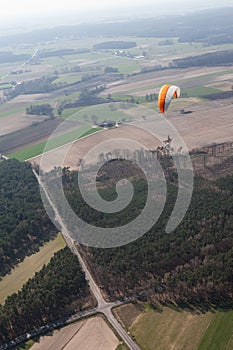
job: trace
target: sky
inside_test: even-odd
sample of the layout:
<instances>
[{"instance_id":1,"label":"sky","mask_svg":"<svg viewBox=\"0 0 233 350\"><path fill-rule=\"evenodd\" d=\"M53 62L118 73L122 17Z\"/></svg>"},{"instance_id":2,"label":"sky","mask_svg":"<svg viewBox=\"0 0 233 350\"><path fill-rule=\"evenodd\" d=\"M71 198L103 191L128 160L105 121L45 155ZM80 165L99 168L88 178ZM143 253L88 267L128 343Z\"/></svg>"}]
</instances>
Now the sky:
<instances>
[{"instance_id":1,"label":"sky","mask_svg":"<svg viewBox=\"0 0 233 350\"><path fill-rule=\"evenodd\" d=\"M114 14L126 12L129 14L140 8L143 16L143 10L149 14L151 10L151 15L160 13L172 13L206 7L216 7L233 6L233 0L204 0L196 0L195 2L188 0L113 0L67 0L63 1L55 0L5 0L0 12L0 23L8 24L24 22L31 20L40 19L42 20L50 16L64 18L69 14L77 15L77 19L81 20L83 15L83 19L93 18L93 12L100 16L101 12L106 14L111 9Z\"/></svg>"},{"instance_id":2,"label":"sky","mask_svg":"<svg viewBox=\"0 0 233 350\"><path fill-rule=\"evenodd\" d=\"M1 8L0 15L0 19L7 19L25 17L29 15L38 16L43 16L43 13L49 14L67 12L71 11L80 12L96 10L101 10L107 8L116 8L137 6L139 4L143 4L143 0L119 0L115 1L107 0L67 0L63 1L55 0L39 0L35 1L31 0L6 0L3 7ZM144 2L149 2L151 1L144 0Z\"/></svg>"}]
</instances>

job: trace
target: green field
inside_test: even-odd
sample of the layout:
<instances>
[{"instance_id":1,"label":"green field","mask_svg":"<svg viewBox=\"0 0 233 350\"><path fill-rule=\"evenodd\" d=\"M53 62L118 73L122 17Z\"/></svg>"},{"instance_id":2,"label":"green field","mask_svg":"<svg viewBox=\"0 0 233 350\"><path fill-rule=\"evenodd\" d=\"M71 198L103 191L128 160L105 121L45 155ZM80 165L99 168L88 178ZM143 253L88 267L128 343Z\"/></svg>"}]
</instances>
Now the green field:
<instances>
[{"instance_id":1,"label":"green field","mask_svg":"<svg viewBox=\"0 0 233 350\"><path fill-rule=\"evenodd\" d=\"M197 97L201 98L204 95L209 95L222 92L223 91L215 88L209 87L208 87L201 85L197 86L195 86L191 88L184 88L182 89L182 93L187 93L188 97ZM145 86L138 88L126 90L124 91L124 95L118 94L112 94L115 99L119 98L124 99L122 98L127 98L129 97L125 95L134 95L134 93L138 92L142 92L141 96L145 96L147 90L155 89L161 87L161 85L147 85L149 86ZM179 86L181 82L184 83L184 79L179 81L175 81L170 83ZM186 79L185 82L192 82L195 80L192 78L190 79Z\"/></svg>"},{"instance_id":2,"label":"green field","mask_svg":"<svg viewBox=\"0 0 233 350\"><path fill-rule=\"evenodd\" d=\"M35 343L33 340L30 340L26 342L27 343L22 344L18 347L16 347L16 350L27 350L31 348Z\"/></svg>"},{"instance_id":3,"label":"green field","mask_svg":"<svg viewBox=\"0 0 233 350\"><path fill-rule=\"evenodd\" d=\"M81 114L80 115L80 111L86 108L87 107L76 107L72 108L67 108L63 110L61 116L58 118L62 119L66 119L68 118L70 119L83 121L83 118Z\"/></svg>"},{"instance_id":4,"label":"green field","mask_svg":"<svg viewBox=\"0 0 233 350\"><path fill-rule=\"evenodd\" d=\"M126 350L129 349L125 346L127 345L121 344L120 343L116 349L117 350Z\"/></svg>"},{"instance_id":5,"label":"green field","mask_svg":"<svg viewBox=\"0 0 233 350\"><path fill-rule=\"evenodd\" d=\"M31 146L16 152L8 155L9 158L13 158L17 159L21 161L24 161L37 156L43 153L44 151L48 151L64 145L68 143L72 142L82 137L86 136L99 130L101 130L97 128L93 129L88 125L85 125L85 126L78 128L75 129L62 135L54 137L55 138L50 141L49 140L48 146L46 147L48 140Z\"/></svg>"},{"instance_id":6,"label":"green field","mask_svg":"<svg viewBox=\"0 0 233 350\"><path fill-rule=\"evenodd\" d=\"M186 88L182 89L182 94L187 94L187 97L196 97L201 98L206 95L209 95L222 92L221 90L209 87L201 86L197 86L190 88Z\"/></svg>"},{"instance_id":7,"label":"green field","mask_svg":"<svg viewBox=\"0 0 233 350\"><path fill-rule=\"evenodd\" d=\"M0 111L0 117L3 117L8 116L12 114L19 113L17 112L25 111L25 107L23 107L25 106L21 107L7 111L1 113ZM5 107L3 104L2 107ZM1 108L0 110L1 112Z\"/></svg>"},{"instance_id":8,"label":"green field","mask_svg":"<svg viewBox=\"0 0 233 350\"><path fill-rule=\"evenodd\" d=\"M233 310L229 311L218 311L207 329L199 345L197 350L233 350Z\"/></svg>"},{"instance_id":9,"label":"green field","mask_svg":"<svg viewBox=\"0 0 233 350\"><path fill-rule=\"evenodd\" d=\"M119 73L125 74L129 74L134 72L140 70L141 68L138 62L137 64L137 61L134 61L128 62L126 61L125 63L121 63L117 65L117 66Z\"/></svg>"},{"instance_id":10,"label":"green field","mask_svg":"<svg viewBox=\"0 0 233 350\"><path fill-rule=\"evenodd\" d=\"M64 58L56 57L47 57L49 58L45 58L44 57L43 62L46 64L50 66L53 66L54 69L59 67L63 65L64 65L65 61L65 59Z\"/></svg>"},{"instance_id":11,"label":"green field","mask_svg":"<svg viewBox=\"0 0 233 350\"><path fill-rule=\"evenodd\" d=\"M64 83L71 84L76 82L81 81L82 75L84 74L77 73L73 73L71 74L61 74L60 73L59 78L57 78L53 83L53 84Z\"/></svg>"},{"instance_id":12,"label":"green field","mask_svg":"<svg viewBox=\"0 0 233 350\"><path fill-rule=\"evenodd\" d=\"M93 116L97 117L96 118L97 123L107 120L119 121L127 117L129 119L127 115L127 109L124 110L120 108L120 103L116 103L112 102L114 103L109 103L96 105L88 107L83 107L71 108L63 110L62 115L62 119L67 119L68 117L70 121L75 120L73 121L88 122L94 125ZM130 98L128 96L128 98L126 100Z\"/></svg>"},{"instance_id":13,"label":"green field","mask_svg":"<svg viewBox=\"0 0 233 350\"><path fill-rule=\"evenodd\" d=\"M43 267L43 265L48 263L55 252L65 247L65 243L61 234L57 234L59 235L54 239L45 244L38 252L32 255L27 257L13 269L11 273L3 277L0 283L0 304L3 304L8 295L10 295L20 290L24 283Z\"/></svg>"},{"instance_id":14,"label":"green field","mask_svg":"<svg viewBox=\"0 0 233 350\"><path fill-rule=\"evenodd\" d=\"M1 84L0 86L0 90L4 90L4 89L12 87L12 85L7 83L5 84Z\"/></svg>"},{"instance_id":15,"label":"green field","mask_svg":"<svg viewBox=\"0 0 233 350\"><path fill-rule=\"evenodd\" d=\"M231 69L227 69L223 71L206 74L202 74L202 75L190 78L176 80L172 82L172 83L176 85L185 84L190 82L194 82L197 81L197 84L200 80L200 78L203 79L213 78L222 76L223 75L233 74L233 70Z\"/></svg>"},{"instance_id":16,"label":"green field","mask_svg":"<svg viewBox=\"0 0 233 350\"><path fill-rule=\"evenodd\" d=\"M131 335L135 337L142 350L165 350L169 349L178 350L231 350L233 342L233 311L209 311L205 313L192 313L188 311L180 309L175 309L168 307L158 307L158 309L151 308L145 306L144 312L140 313L133 325L129 328ZM127 311L125 311L125 322L127 322Z\"/></svg>"},{"instance_id":17,"label":"green field","mask_svg":"<svg viewBox=\"0 0 233 350\"><path fill-rule=\"evenodd\" d=\"M92 109L86 110L88 116L88 120L91 119L92 114L93 114L98 118L97 121L98 123L101 122L108 120L116 121L120 121L125 118L127 117L129 119L127 116L126 112L123 112L125 111L119 109L117 110L111 110L109 109L110 105L105 104L103 105L98 105L100 106ZM83 114L85 114L85 111L83 111Z\"/></svg>"},{"instance_id":18,"label":"green field","mask_svg":"<svg viewBox=\"0 0 233 350\"><path fill-rule=\"evenodd\" d=\"M211 312L199 315L194 315L187 311L182 311L178 312L167 307L163 308L161 313L150 309L145 310L138 318L136 322L131 328L131 332L135 337L142 349L143 350L164 350L168 349L179 350L197 350L198 344L210 322L214 316Z\"/></svg>"}]
</instances>

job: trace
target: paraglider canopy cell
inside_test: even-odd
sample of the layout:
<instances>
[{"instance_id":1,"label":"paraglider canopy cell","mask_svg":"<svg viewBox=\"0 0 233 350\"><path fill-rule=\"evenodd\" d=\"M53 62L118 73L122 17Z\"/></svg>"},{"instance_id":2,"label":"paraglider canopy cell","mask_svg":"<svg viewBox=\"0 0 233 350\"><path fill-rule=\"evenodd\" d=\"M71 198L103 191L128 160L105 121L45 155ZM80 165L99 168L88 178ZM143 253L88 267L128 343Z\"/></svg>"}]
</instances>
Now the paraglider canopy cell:
<instances>
[{"instance_id":1,"label":"paraglider canopy cell","mask_svg":"<svg viewBox=\"0 0 233 350\"><path fill-rule=\"evenodd\" d=\"M159 92L158 101L158 106L161 113L166 113L166 111L167 111L172 99L180 97L180 89L178 86L166 84L162 86Z\"/></svg>"}]
</instances>

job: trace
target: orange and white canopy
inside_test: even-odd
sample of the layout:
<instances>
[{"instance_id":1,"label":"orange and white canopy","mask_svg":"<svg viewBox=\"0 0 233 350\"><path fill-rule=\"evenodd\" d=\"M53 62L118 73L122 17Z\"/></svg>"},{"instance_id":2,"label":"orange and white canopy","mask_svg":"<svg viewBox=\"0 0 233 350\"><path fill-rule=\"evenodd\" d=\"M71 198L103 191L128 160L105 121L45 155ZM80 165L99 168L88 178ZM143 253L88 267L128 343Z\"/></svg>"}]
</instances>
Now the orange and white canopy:
<instances>
[{"instance_id":1,"label":"orange and white canopy","mask_svg":"<svg viewBox=\"0 0 233 350\"><path fill-rule=\"evenodd\" d=\"M162 86L159 92L158 101L158 106L161 112L164 113L166 112L172 99L174 98L178 98L180 95L180 89L178 86L172 85L167 84Z\"/></svg>"}]
</instances>

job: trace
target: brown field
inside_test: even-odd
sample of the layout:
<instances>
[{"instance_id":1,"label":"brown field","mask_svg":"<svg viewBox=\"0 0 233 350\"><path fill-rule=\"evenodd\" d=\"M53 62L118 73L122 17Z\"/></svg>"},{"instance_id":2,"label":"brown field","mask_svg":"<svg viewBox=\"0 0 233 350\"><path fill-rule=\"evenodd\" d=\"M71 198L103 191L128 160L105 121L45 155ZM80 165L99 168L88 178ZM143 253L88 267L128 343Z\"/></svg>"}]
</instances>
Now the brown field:
<instances>
[{"instance_id":1,"label":"brown field","mask_svg":"<svg viewBox=\"0 0 233 350\"><path fill-rule=\"evenodd\" d=\"M200 147L214 143L218 143L232 141L233 137L233 99L227 99L229 100L215 101L203 103L193 103L187 110L193 111L189 114L180 114L179 110L171 110L167 113L166 117L177 130L184 140L187 147L190 150L194 148ZM154 122L153 117L143 122L152 132L156 133L156 131L158 124ZM175 105L175 103L172 108L178 106L181 102ZM139 123L135 123L135 125L140 125Z\"/></svg>"},{"instance_id":2,"label":"brown field","mask_svg":"<svg viewBox=\"0 0 233 350\"><path fill-rule=\"evenodd\" d=\"M223 74L227 67L205 67L201 68L175 69L153 72L132 76L120 81L108 84L106 89L102 94L126 93L138 89L142 91L134 91L133 95L138 96L157 91L155 86L159 86L170 81L181 80L180 85L185 87L198 86L198 84L206 85L218 88L222 90L226 90L226 86L230 89L232 82L232 74ZM50 127L44 125L37 127L33 130L25 129L35 122L43 120L42 116L29 116L25 114L25 108L31 104L47 101L62 92L57 91L50 94L39 94L21 95L10 101L0 106L0 135L5 135L22 129L29 135L14 135L14 143L11 139L5 147L5 140L1 143L0 152L5 153L10 153L22 148L44 140L48 138L51 132ZM190 99L181 99L175 104L181 108L187 108L191 102L191 107L196 103ZM209 74L222 73L220 76L206 76ZM183 79L189 79L196 78L190 81L186 81L182 82ZM150 107L154 108L154 104ZM8 112L8 115L3 115Z\"/></svg>"},{"instance_id":3,"label":"brown field","mask_svg":"<svg viewBox=\"0 0 233 350\"><path fill-rule=\"evenodd\" d=\"M26 257L23 261L18 264L10 273L3 277L0 281L0 304L4 304L5 299L10 295L19 291L22 287L36 272L40 271L43 266L48 264L53 255L59 250L65 247L66 245L63 238L60 233L56 238L46 243L42 246L38 252Z\"/></svg>"},{"instance_id":4,"label":"brown field","mask_svg":"<svg viewBox=\"0 0 233 350\"><path fill-rule=\"evenodd\" d=\"M232 78L232 75L213 76L206 77L206 75L225 71L227 67L197 67L199 68L175 69L167 70L152 72L147 73L133 76L117 83L114 83L107 85L107 89L102 93L103 95L110 94L114 94L123 93L131 90L138 89L146 89L151 86L160 86L168 83L172 81L178 81L178 80L195 78L192 83L192 86L196 86L202 84L208 84ZM185 83L180 84L186 87L191 87L189 82ZM158 88L155 88L153 92L158 92Z\"/></svg>"},{"instance_id":5,"label":"brown field","mask_svg":"<svg viewBox=\"0 0 233 350\"><path fill-rule=\"evenodd\" d=\"M143 306L130 304L128 305L121 306L114 311L118 316L119 321L125 326L136 339L142 349L147 350L197 350L198 345L210 323L214 317L214 313L210 312L197 314L182 310L174 310L168 307L162 307L158 306L158 311L148 308L142 310ZM131 312L135 317L130 317Z\"/></svg>"},{"instance_id":6,"label":"brown field","mask_svg":"<svg viewBox=\"0 0 233 350\"><path fill-rule=\"evenodd\" d=\"M120 342L111 329L104 320L103 317L96 317L81 321L63 328L54 332L52 336L50 335L44 336L40 338L39 342L33 345L31 349L34 350L43 350L47 349L52 350L74 350L78 349L83 350L115 350Z\"/></svg>"},{"instance_id":7,"label":"brown field","mask_svg":"<svg viewBox=\"0 0 233 350\"><path fill-rule=\"evenodd\" d=\"M63 166L68 166L72 169L78 169L79 160L84 158L85 154L91 149L97 145L102 144L100 150L105 153L108 151L104 142L108 140L117 140L120 149L122 145L121 138L135 140L149 149L154 149L161 143L154 137L159 129L163 137L167 138L167 131L160 130L161 126L160 116L167 119L177 130L182 137L188 149L197 148L214 143L219 143L228 141L232 141L233 133L232 104L232 99L216 101L193 103L187 108L193 113L187 114L180 114L178 107L181 101L174 101L174 104L165 117L156 113L156 114L147 109L146 121L141 117L136 117L132 125L122 125L118 128L108 130L99 132L65 146L52 151L48 152L46 157L48 165L41 168L46 171L51 170L56 165L60 165L59 160L66 151L67 153ZM40 161L40 157L37 157L30 160L37 165Z\"/></svg>"},{"instance_id":8,"label":"brown field","mask_svg":"<svg viewBox=\"0 0 233 350\"><path fill-rule=\"evenodd\" d=\"M26 115L26 113L22 111L23 112L20 112L14 113L9 116L5 116L0 118L0 136L9 134L21 129L25 128L29 126L34 122L41 122L41 121L46 119L46 117L44 116L38 116Z\"/></svg>"},{"instance_id":9,"label":"brown field","mask_svg":"<svg viewBox=\"0 0 233 350\"><path fill-rule=\"evenodd\" d=\"M20 95L14 98L14 99L4 103L4 104L0 106L0 113L9 111L22 107L26 107L34 102L34 103L38 102L37 103L50 99L52 96L52 95L48 93L46 94L30 94Z\"/></svg>"},{"instance_id":10,"label":"brown field","mask_svg":"<svg viewBox=\"0 0 233 350\"><path fill-rule=\"evenodd\" d=\"M0 153L9 154L14 152L25 147L47 140L53 132L61 124L61 120L55 119L47 119L37 125L27 127L10 134L0 137ZM68 121L64 123L63 122L62 133L68 132L82 125L82 123L76 122ZM56 136L60 135L59 130L56 132ZM28 116L29 119L31 116Z\"/></svg>"},{"instance_id":11,"label":"brown field","mask_svg":"<svg viewBox=\"0 0 233 350\"><path fill-rule=\"evenodd\" d=\"M232 78L230 81L228 76L225 81L221 80L220 82L217 81L213 83L206 85L206 86L218 89L224 91L230 91L232 89L233 83ZM223 78L223 76L220 77Z\"/></svg>"},{"instance_id":12,"label":"brown field","mask_svg":"<svg viewBox=\"0 0 233 350\"><path fill-rule=\"evenodd\" d=\"M35 143L46 140L50 135L53 131L61 123L57 120L47 120L43 118L44 121L39 123L38 125L22 127L22 130L19 130L6 135L2 135L0 138L0 153L8 154L18 150L19 148L23 148L24 146L28 146ZM27 118L31 118L33 116L27 116ZM39 119L37 116L35 120ZM24 118L19 119L22 121ZM10 120L13 120L12 116ZM18 126L20 125L18 121ZM1 120L0 123L1 125Z\"/></svg>"},{"instance_id":13,"label":"brown field","mask_svg":"<svg viewBox=\"0 0 233 350\"><path fill-rule=\"evenodd\" d=\"M122 145L122 139L131 140L139 142L147 148L153 148L159 146L159 141L146 131L138 127L133 126L129 125L124 125L120 127L108 130L104 130L88 136L72 143L56 149L46 153L46 166L42 166L43 170L47 171L51 170L54 166L58 166L61 158L63 154L67 152L63 166L69 166L72 171L78 168L79 160L84 158L85 154L90 150L97 145L101 145L98 151L107 152L105 143L103 142L112 140L116 141L116 147L117 145L120 149ZM36 164L40 163L41 156L40 156L30 159L30 162Z\"/></svg>"},{"instance_id":14,"label":"brown field","mask_svg":"<svg viewBox=\"0 0 233 350\"><path fill-rule=\"evenodd\" d=\"M119 321L122 325L128 329L135 323L137 319L141 314L144 309L142 304L137 303L135 304L128 304L118 307L113 310L114 314Z\"/></svg>"},{"instance_id":15,"label":"brown field","mask_svg":"<svg viewBox=\"0 0 233 350\"><path fill-rule=\"evenodd\" d=\"M198 345L204 334L207 328L214 316L214 314L210 312L203 314L193 314L187 311L183 311L178 312L165 307L161 313L158 313L152 310L147 310L141 314L131 328L131 332L136 337L143 350L163 350L167 349L176 350L197 350Z\"/></svg>"},{"instance_id":16,"label":"brown field","mask_svg":"<svg viewBox=\"0 0 233 350\"><path fill-rule=\"evenodd\" d=\"M42 116L38 116L26 115L25 111L28 106L32 104L40 103L43 101L47 101L51 95L47 94L29 94L27 95L22 95L18 96L12 100L7 102L0 106L0 131L0 135L5 135L11 133L29 126L34 122L40 121L46 118ZM7 114L8 115L1 116L3 114Z\"/></svg>"}]
</instances>

